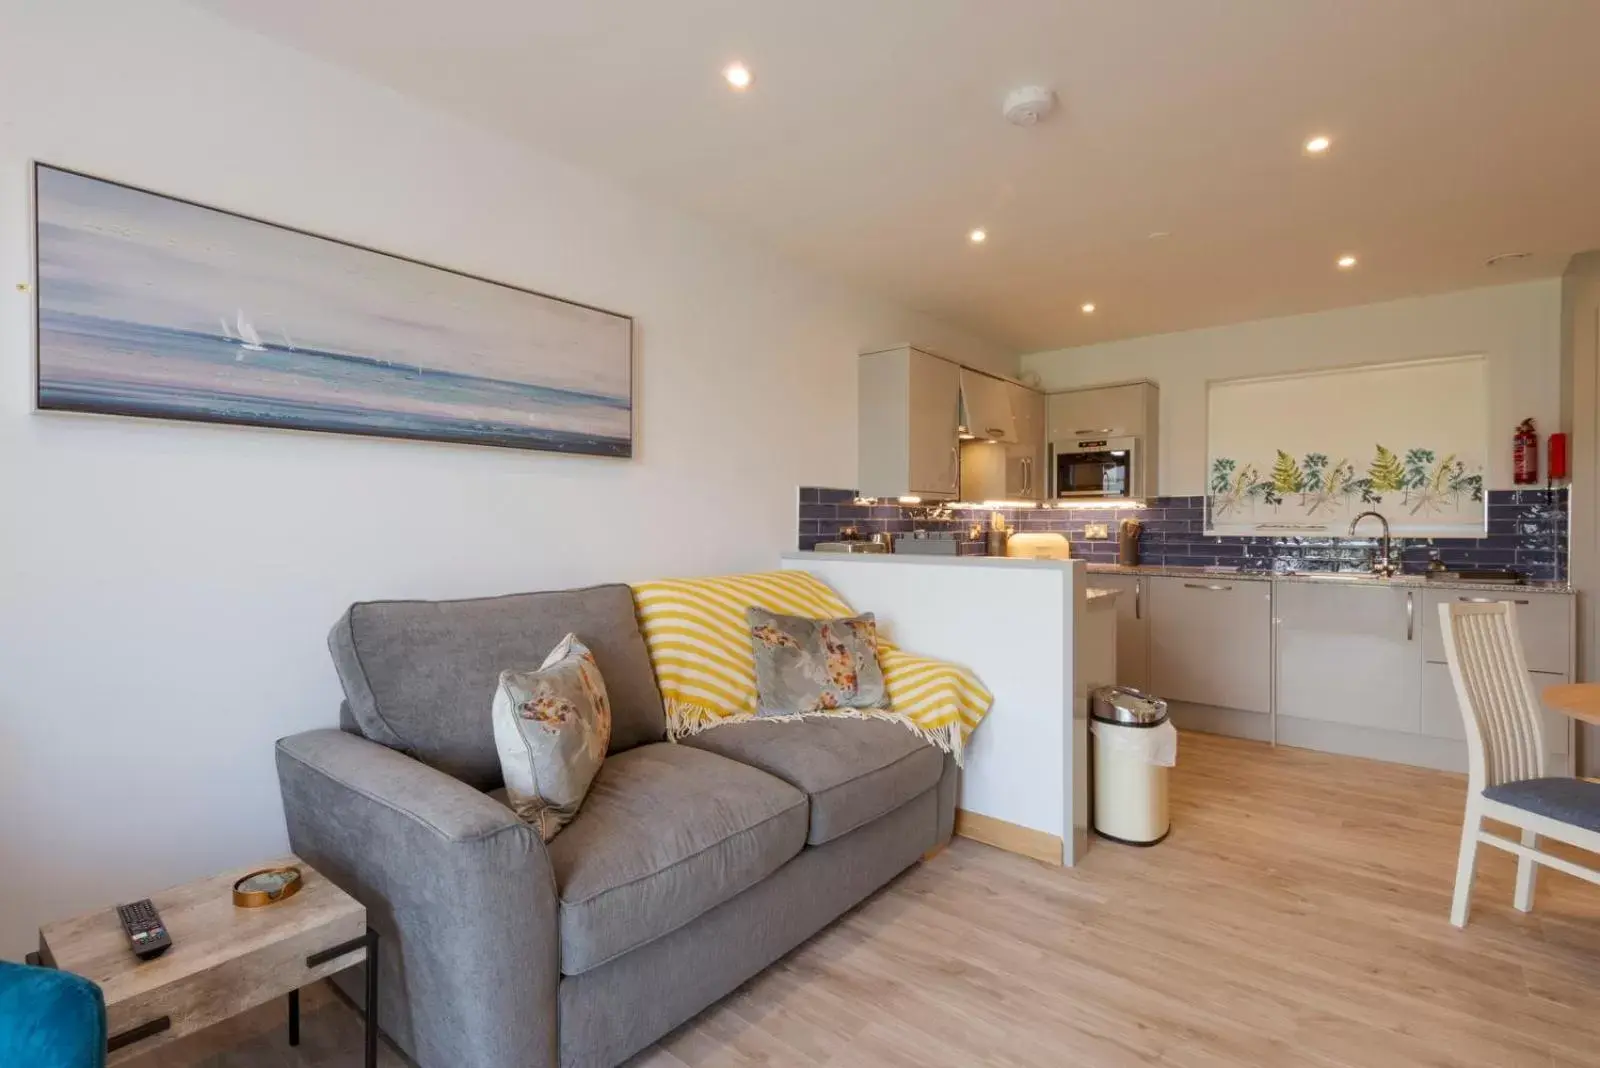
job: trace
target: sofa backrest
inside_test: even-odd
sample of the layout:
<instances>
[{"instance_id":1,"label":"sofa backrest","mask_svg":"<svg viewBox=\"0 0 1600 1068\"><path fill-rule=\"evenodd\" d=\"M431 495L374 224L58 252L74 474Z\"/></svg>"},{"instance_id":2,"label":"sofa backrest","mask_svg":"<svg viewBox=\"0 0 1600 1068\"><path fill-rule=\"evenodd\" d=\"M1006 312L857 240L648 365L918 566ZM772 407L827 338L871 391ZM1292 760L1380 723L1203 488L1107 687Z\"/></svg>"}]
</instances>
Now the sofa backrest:
<instances>
[{"instance_id":1,"label":"sofa backrest","mask_svg":"<svg viewBox=\"0 0 1600 1068\"><path fill-rule=\"evenodd\" d=\"M494 742L491 707L501 670L535 669L566 633L574 633L593 651L605 682L613 716L610 754L664 738L666 726L662 703L627 585L615 585L454 601L390 601L356 603L336 622L328 642L347 700L349 715L366 738L405 752L482 790L501 784L500 763Z\"/></svg>"}]
</instances>

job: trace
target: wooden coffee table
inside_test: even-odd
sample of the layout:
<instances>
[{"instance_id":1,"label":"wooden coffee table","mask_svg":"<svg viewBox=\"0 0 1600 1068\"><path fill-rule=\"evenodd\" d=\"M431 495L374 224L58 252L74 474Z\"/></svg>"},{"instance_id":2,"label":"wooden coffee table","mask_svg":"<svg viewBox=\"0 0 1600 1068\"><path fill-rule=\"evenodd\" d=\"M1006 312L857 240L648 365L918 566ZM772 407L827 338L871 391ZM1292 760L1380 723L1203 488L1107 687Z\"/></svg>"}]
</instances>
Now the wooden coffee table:
<instances>
[{"instance_id":1,"label":"wooden coffee table","mask_svg":"<svg viewBox=\"0 0 1600 1068\"><path fill-rule=\"evenodd\" d=\"M377 939L366 923L366 908L298 858L291 856L159 892L151 898L172 939L172 946L159 958L141 962L132 952L113 906L41 928L39 962L89 978L103 990L108 1022L108 1066L139 1055L280 996L288 997L289 1043L299 1044L299 989L366 961L366 1066L376 1066ZM232 901L232 883L255 869L298 866L304 882L297 894L260 908L239 908Z\"/></svg>"}]
</instances>

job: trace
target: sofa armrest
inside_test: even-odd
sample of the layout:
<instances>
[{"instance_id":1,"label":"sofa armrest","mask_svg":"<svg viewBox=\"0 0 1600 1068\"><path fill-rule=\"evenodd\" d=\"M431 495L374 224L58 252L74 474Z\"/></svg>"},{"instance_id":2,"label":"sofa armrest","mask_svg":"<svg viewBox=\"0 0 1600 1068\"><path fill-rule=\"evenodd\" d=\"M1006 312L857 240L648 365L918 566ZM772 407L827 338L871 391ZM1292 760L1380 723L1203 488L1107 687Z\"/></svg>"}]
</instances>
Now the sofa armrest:
<instances>
[{"instance_id":1,"label":"sofa armrest","mask_svg":"<svg viewBox=\"0 0 1600 1068\"><path fill-rule=\"evenodd\" d=\"M448 775L376 743L336 730L316 730L279 740L276 757L291 847L301 857L367 906L369 922L380 934L380 1022L424 1068L555 1068L558 1062L559 898L542 839L505 806Z\"/></svg>"}]
</instances>

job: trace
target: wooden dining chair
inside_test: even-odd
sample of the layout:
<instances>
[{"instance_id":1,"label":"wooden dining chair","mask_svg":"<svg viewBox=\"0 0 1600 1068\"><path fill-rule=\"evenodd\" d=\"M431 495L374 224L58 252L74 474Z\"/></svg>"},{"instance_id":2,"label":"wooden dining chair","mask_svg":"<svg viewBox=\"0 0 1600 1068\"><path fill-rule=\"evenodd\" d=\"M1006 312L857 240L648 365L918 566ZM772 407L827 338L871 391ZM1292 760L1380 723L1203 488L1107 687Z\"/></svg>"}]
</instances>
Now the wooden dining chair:
<instances>
[{"instance_id":1,"label":"wooden dining chair","mask_svg":"<svg viewBox=\"0 0 1600 1068\"><path fill-rule=\"evenodd\" d=\"M1600 854L1600 782L1547 775L1541 708L1528 677L1513 604L1508 602L1440 604L1440 621L1446 658L1466 729L1469 784L1451 914L1452 925L1464 927L1468 914L1478 845L1482 842L1518 856L1514 906L1524 912L1532 909L1537 865L1545 865L1600 885L1600 872L1537 849L1542 835ZM1520 843L1482 829L1486 817L1520 829Z\"/></svg>"}]
</instances>

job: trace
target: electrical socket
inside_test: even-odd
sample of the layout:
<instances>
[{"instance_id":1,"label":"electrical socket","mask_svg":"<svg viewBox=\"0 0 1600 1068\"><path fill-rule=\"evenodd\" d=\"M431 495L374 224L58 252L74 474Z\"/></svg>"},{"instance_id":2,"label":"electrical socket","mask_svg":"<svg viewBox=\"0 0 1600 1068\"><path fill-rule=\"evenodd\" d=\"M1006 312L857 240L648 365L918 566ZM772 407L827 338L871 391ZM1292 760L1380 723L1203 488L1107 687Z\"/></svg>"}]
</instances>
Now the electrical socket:
<instances>
[{"instance_id":1,"label":"electrical socket","mask_svg":"<svg viewBox=\"0 0 1600 1068\"><path fill-rule=\"evenodd\" d=\"M1090 523L1085 525L1084 530L1084 537L1088 540L1109 540L1109 525L1104 523Z\"/></svg>"}]
</instances>

